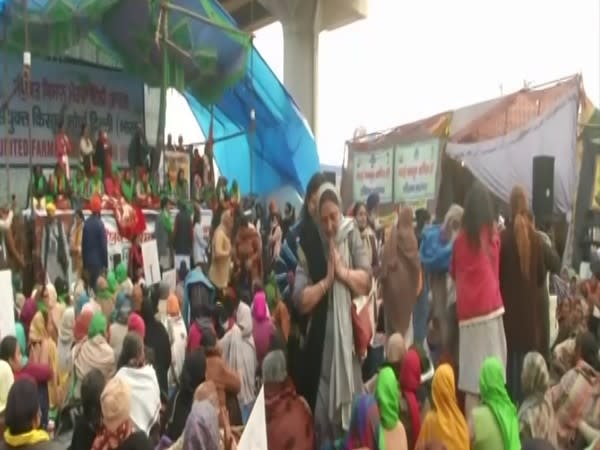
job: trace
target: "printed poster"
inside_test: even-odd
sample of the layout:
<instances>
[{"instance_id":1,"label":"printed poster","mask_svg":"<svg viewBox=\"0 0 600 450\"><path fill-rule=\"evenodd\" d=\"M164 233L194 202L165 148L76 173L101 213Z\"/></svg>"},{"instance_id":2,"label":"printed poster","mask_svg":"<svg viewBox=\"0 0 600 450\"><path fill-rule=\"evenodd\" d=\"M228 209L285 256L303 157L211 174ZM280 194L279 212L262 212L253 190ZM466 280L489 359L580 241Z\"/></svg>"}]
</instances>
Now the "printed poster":
<instances>
[{"instance_id":1,"label":"printed poster","mask_svg":"<svg viewBox=\"0 0 600 450\"><path fill-rule=\"evenodd\" d=\"M156 241L155 239L141 243L141 248L143 260L144 279L147 285L150 286L159 283L161 280L160 268L157 245Z\"/></svg>"},{"instance_id":2,"label":"printed poster","mask_svg":"<svg viewBox=\"0 0 600 450\"><path fill-rule=\"evenodd\" d=\"M354 152L353 157L353 193L354 201L365 201L370 194L374 193L378 193L380 198L380 202L384 204L392 202L393 154L393 149L386 149L367 152Z\"/></svg>"},{"instance_id":3,"label":"printed poster","mask_svg":"<svg viewBox=\"0 0 600 450\"><path fill-rule=\"evenodd\" d=\"M440 143L438 138L404 145L400 145L395 148L395 157L394 202L408 204L418 208L426 205L428 200L434 199L436 195L437 177L440 155Z\"/></svg>"},{"instance_id":4,"label":"printed poster","mask_svg":"<svg viewBox=\"0 0 600 450\"><path fill-rule=\"evenodd\" d=\"M22 54L0 52L0 61L7 62L7 77L0 84L0 98L6 98L16 88L16 94L12 98L7 109L0 111L0 158L12 165L28 165L31 145L32 157L36 164L52 166L56 163L55 138L59 123L63 122L65 130L71 141L72 151L70 155L71 165L79 161L79 140L83 123L90 127L91 139L95 142L100 129L106 130L112 146L113 160L118 164L127 163L127 153L131 139L140 124L144 124L144 84L138 78L120 71L103 69L84 65L33 58L31 76L31 99L25 97L20 80L22 69ZM29 138L29 123L31 119L31 142Z\"/></svg>"}]
</instances>

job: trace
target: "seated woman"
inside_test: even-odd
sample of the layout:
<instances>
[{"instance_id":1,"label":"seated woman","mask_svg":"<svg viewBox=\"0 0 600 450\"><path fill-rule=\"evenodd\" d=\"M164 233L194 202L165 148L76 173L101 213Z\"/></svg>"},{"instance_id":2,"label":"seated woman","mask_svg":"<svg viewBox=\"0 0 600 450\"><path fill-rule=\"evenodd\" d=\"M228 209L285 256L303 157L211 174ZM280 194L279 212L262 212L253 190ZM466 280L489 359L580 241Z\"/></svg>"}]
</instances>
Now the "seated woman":
<instances>
[{"instance_id":1,"label":"seated woman","mask_svg":"<svg viewBox=\"0 0 600 450\"><path fill-rule=\"evenodd\" d=\"M598 360L598 345L594 336L589 331L578 335L576 340L575 351L577 364L561 378L559 383L551 387L551 397L557 423L557 439L559 448L568 448L580 438L578 428L582 422L586 422L589 426L595 429L600 429L600 417L596 414L597 400L600 393L600 385L598 375L600 364Z\"/></svg>"},{"instance_id":2,"label":"seated woman","mask_svg":"<svg viewBox=\"0 0 600 450\"><path fill-rule=\"evenodd\" d=\"M286 357L283 351L277 350L267 354L264 359L262 369L262 376L264 384L264 388L267 434L268 448L294 450L315 450L315 440L312 414L308 405L304 399L296 393L296 389L287 372ZM359 445L350 449L364 447ZM372 450L379 450L378 446Z\"/></svg>"},{"instance_id":3,"label":"seated woman","mask_svg":"<svg viewBox=\"0 0 600 450\"><path fill-rule=\"evenodd\" d=\"M244 425L247 421L256 397L255 382L257 363L256 350L253 335L253 326L252 315L250 307L243 302L238 302L238 305L234 305L232 318L234 318L234 322L220 341L223 352L224 359L231 368L241 375L241 389L238 395L239 404L242 414L242 418Z\"/></svg>"},{"instance_id":4,"label":"seated woman","mask_svg":"<svg viewBox=\"0 0 600 450\"><path fill-rule=\"evenodd\" d=\"M154 447L151 442L146 433L140 430L136 430L135 424L131 419L136 400L132 393L131 387L123 378L115 377L108 382L101 395L102 423L102 427L100 431L93 442L92 449L130 450L153 450Z\"/></svg>"},{"instance_id":5,"label":"seated woman","mask_svg":"<svg viewBox=\"0 0 600 450\"><path fill-rule=\"evenodd\" d=\"M115 374L115 360L114 351L107 341L106 337L107 331L107 321L105 315L101 312L96 312L93 316L89 326L87 338L77 350L74 354L74 367L76 379L81 380L93 369L99 369L107 381Z\"/></svg>"},{"instance_id":6,"label":"seated woman","mask_svg":"<svg viewBox=\"0 0 600 450\"><path fill-rule=\"evenodd\" d=\"M120 379L131 387L131 403L129 415L135 429L149 435L154 426L158 423L161 406L160 390L154 368L146 362L145 351L142 337L134 332L129 332L125 338L118 364L118 370L113 380Z\"/></svg>"},{"instance_id":7,"label":"seated woman","mask_svg":"<svg viewBox=\"0 0 600 450\"><path fill-rule=\"evenodd\" d=\"M528 439L538 438L546 440L555 446L557 445L556 430L556 421L549 388L550 386L550 378L546 362L541 354L536 352L530 352L525 355L521 379L522 389L524 400L520 407L518 414L520 426L520 434L522 442Z\"/></svg>"},{"instance_id":8,"label":"seated woman","mask_svg":"<svg viewBox=\"0 0 600 450\"><path fill-rule=\"evenodd\" d=\"M203 351L199 349L187 355L185 359L181 376L179 382L179 387L175 395L169 405L169 417L166 430L166 434L172 441L176 441L180 437L184 430L186 420L192 408L196 389L205 381L206 367L206 359Z\"/></svg>"},{"instance_id":9,"label":"seated woman","mask_svg":"<svg viewBox=\"0 0 600 450\"><path fill-rule=\"evenodd\" d=\"M114 201L118 201L122 198L120 177L118 169L113 168L110 173L106 173L104 177L104 184L105 192L108 197Z\"/></svg>"},{"instance_id":10,"label":"seated woman","mask_svg":"<svg viewBox=\"0 0 600 450\"><path fill-rule=\"evenodd\" d=\"M89 202L91 198L95 195L97 195L104 200L104 194L103 173L101 167L94 166L91 171L91 175L87 180L85 190L84 199L86 203L86 209L89 209Z\"/></svg>"},{"instance_id":11,"label":"seated woman","mask_svg":"<svg viewBox=\"0 0 600 450\"><path fill-rule=\"evenodd\" d=\"M33 449L48 450L62 450L63 447L58 443L51 441L50 437L46 431L40 429L41 422L40 409L40 405L37 388L34 381L29 378L23 378L17 380L12 386L8 394L5 412L5 423L6 429L4 433L4 443L0 444L0 448L6 449L35 450Z\"/></svg>"},{"instance_id":12,"label":"seated woman","mask_svg":"<svg viewBox=\"0 0 600 450\"><path fill-rule=\"evenodd\" d=\"M58 209L69 209L71 205L70 199L71 191L69 181L65 173L63 165L57 163L52 174L50 175L48 183L48 192L52 202L56 205Z\"/></svg>"},{"instance_id":13,"label":"seated woman","mask_svg":"<svg viewBox=\"0 0 600 450\"><path fill-rule=\"evenodd\" d=\"M102 421L102 415L100 399L104 388L106 384L106 380L103 374L97 369L92 369L83 379L81 383L81 396L82 414L77 416L75 421L73 433L69 450L87 450L91 449L97 433L101 431Z\"/></svg>"},{"instance_id":14,"label":"seated woman","mask_svg":"<svg viewBox=\"0 0 600 450\"><path fill-rule=\"evenodd\" d=\"M237 396L241 388L241 379L240 374L227 365L222 356L221 349L217 344L216 335L208 330L203 330L202 343L205 351L207 363L206 372L206 379L215 383L217 387L221 408L228 410L229 419L232 425L241 425L241 417L239 417L239 405L234 405L238 408L227 408L227 396L234 396L237 401Z\"/></svg>"},{"instance_id":15,"label":"seated woman","mask_svg":"<svg viewBox=\"0 0 600 450\"><path fill-rule=\"evenodd\" d=\"M469 430L464 417L458 406L455 391L456 387L453 369L449 364L441 364L435 371L432 384L432 392L433 408L425 416L416 444L416 448L434 443L443 443L450 450L461 450L470 448Z\"/></svg>"},{"instance_id":16,"label":"seated woman","mask_svg":"<svg viewBox=\"0 0 600 450\"><path fill-rule=\"evenodd\" d=\"M401 398L400 403L401 415L401 419L406 431L408 444L408 449L414 449L416 441L419 435L421 424L421 406L418 399L418 393L421 383L421 365L420 358L416 350L411 348L407 352L404 358L400 372L400 380Z\"/></svg>"},{"instance_id":17,"label":"seated woman","mask_svg":"<svg viewBox=\"0 0 600 450\"><path fill-rule=\"evenodd\" d=\"M397 378L392 368L386 367L379 372L375 396L380 410L381 430L379 436L380 440L379 444L383 448L387 449L408 450L407 438L405 430L399 416L399 388Z\"/></svg>"},{"instance_id":18,"label":"seated woman","mask_svg":"<svg viewBox=\"0 0 600 450\"><path fill-rule=\"evenodd\" d=\"M260 290L255 293L252 305L253 329L253 335L256 351L256 355L259 368L264 358L270 349L271 343L275 333L275 329L270 317L269 314L264 291Z\"/></svg>"},{"instance_id":19,"label":"seated woman","mask_svg":"<svg viewBox=\"0 0 600 450\"><path fill-rule=\"evenodd\" d=\"M43 173L41 165L36 165L33 170L32 182L31 187L31 191L32 205L34 209L41 210L45 210L46 206L46 197L48 194L48 183L46 178Z\"/></svg>"},{"instance_id":20,"label":"seated woman","mask_svg":"<svg viewBox=\"0 0 600 450\"><path fill-rule=\"evenodd\" d=\"M476 450L521 450L517 410L509 396L505 384L505 370L498 358L494 357L489 357L484 360L480 373L480 391L481 405L474 408L472 412L471 433L471 449Z\"/></svg>"},{"instance_id":21,"label":"seated woman","mask_svg":"<svg viewBox=\"0 0 600 450\"><path fill-rule=\"evenodd\" d=\"M136 186L135 198L135 202L139 207L152 209L153 208L158 208L160 204L160 199L154 195L152 187L149 178L149 176L145 168L140 168L139 173L139 177Z\"/></svg>"},{"instance_id":22,"label":"seated woman","mask_svg":"<svg viewBox=\"0 0 600 450\"><path fill-rule=\"evenodd\" d=\"M120 189L123 196L126 201L130 204L132 204L135 198L135 181L132 176L130 169L125 168L123 172L120 183Z\"/></svg>"}]
</instances>

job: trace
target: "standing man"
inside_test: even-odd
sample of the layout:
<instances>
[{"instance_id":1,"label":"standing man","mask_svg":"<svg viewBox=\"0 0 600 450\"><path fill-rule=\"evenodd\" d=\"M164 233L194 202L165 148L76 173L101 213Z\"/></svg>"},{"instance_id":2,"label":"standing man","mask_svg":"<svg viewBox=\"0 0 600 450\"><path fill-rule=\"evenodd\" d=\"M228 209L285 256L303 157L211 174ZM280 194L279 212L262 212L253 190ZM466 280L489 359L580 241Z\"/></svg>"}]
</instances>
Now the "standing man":
<instances>
[{"instance_id":1,"label":"standing man","mask_svg":"<svg viewBox=\"0 0 600 450\"><path fill-rule=\"evenodd\" d=\"M85 222L83 230L82 243L82 250L83 268L87 275L87 279L88 287L95 287L97 279L108 267L108 256L106 232L104 225L101 218L101 199L98 195L94 195L90 201L90 207L92 214Z\"/></svg>"}]
</instances>

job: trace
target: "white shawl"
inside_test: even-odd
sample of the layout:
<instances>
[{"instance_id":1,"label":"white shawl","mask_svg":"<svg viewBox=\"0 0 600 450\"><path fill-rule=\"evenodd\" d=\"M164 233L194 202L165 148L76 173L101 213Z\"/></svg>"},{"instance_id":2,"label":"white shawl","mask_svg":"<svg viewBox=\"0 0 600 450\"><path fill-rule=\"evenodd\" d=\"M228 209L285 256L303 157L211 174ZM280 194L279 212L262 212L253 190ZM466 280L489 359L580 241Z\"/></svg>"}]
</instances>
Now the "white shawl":
<instances>
[{"instance_id":1,"label":"white shawl","mask_svg":"<svg viewBox=\"0 0 600 450\"><path fill-rule=\"evenodd\" d=\"M158 422L161 407L160 390L154 368L150 365L146 365L140 368L123 367L116 373L115 377L119 377L128 383L131 389L131 408L130 417L136 429L144 432L148 435L154 424Z\"/></svg>"},{"instance_id":2,"label":"white shawl","mask_svg":"<svg viewBox=\"0 0 600 450\"><path fill-rule=\"evenodd\" d=\"M241 388L238 397L241 406L247 405L254 401L256 397L255 388L255 380L257 364L255 345L252 333L253 329L253 323L250 306L240 301L236 314L236 323L223 337L220 342L222 348L224 360L231 369L240 374L241 378Z\"/></svg>"}]
</instances>

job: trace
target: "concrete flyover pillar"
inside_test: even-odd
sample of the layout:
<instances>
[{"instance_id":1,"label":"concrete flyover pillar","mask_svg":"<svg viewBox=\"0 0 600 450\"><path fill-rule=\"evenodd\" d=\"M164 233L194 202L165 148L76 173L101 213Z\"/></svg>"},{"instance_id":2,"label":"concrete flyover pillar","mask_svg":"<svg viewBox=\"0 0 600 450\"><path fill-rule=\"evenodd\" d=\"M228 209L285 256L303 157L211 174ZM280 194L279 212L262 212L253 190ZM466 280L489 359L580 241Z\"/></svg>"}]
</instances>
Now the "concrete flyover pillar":
<instances>
[{"instance_id":1,"label":"concrete flyover pillar","mask_svg":"<svg viewBox=\"0 0 600 450\"><path fill-rule=\"evenodd\" d=\"M284 84L295 100L305 117L316 137L318 85L318 55L319 33L321 29L320 10L322 0L259 0L282 24L284 43Z\"/></svg>"}]
</instances>

